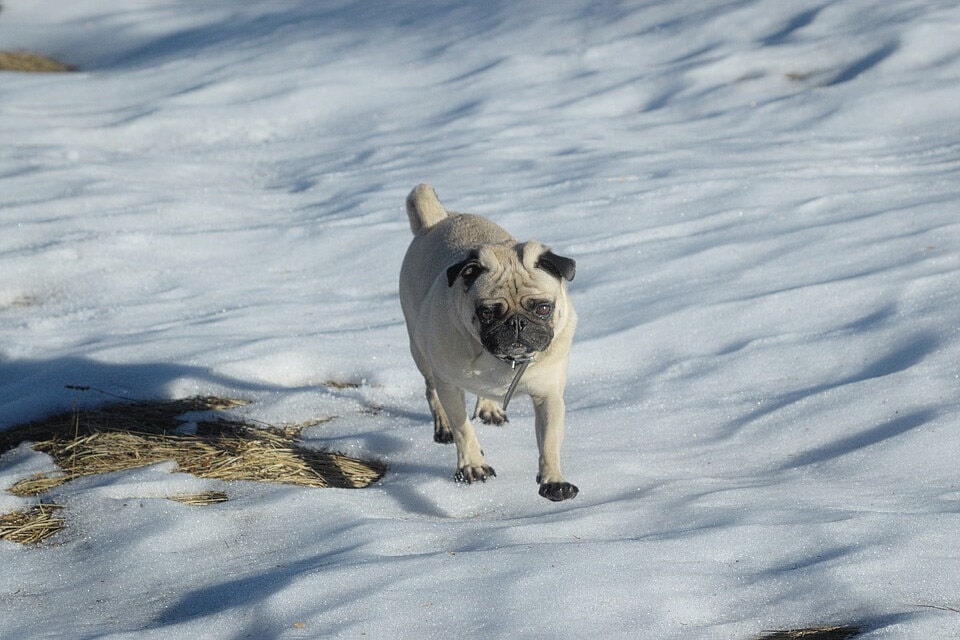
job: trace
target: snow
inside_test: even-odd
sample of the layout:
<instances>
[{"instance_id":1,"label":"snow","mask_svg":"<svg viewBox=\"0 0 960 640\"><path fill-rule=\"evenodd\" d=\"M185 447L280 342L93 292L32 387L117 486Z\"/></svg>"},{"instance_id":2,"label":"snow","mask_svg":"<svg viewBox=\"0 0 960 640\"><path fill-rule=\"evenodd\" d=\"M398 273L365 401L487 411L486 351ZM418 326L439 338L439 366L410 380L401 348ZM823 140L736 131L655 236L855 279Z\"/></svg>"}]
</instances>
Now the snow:
<instances>
[{"instance_id":1,"label":"snow","mask_svg":"<svg viewBox=\"0 0 960 640\"><path fill-rule=\"evenodd\" d=\"M337 416L305 432L310 444L383 459L391 471L372 489L338 490L202 480L163 465L72 481L49 494L64 510L69 529L35 548L0 541L0 634L5 638L314 638L318 637L751 638L765 629L858 623L868 639L950 637L958 627L960 297L960 3L953 0L806 2L466 2L137 2L115 7L93 0L6 0L0 18L1 48L37 50L80 66L72 75L1 74L0 138L0 428L111 397L64 386L89 386L132 399L219 393L253 400L240 414L274 424ZM536 447L529 403L514 399L509 426L478 430L497 479L472 487L453 482L454 450L435 445L419 378L409 355L396 289L400 261L410 238L402 203L410 187L429 180L449 208L488 215L522 239L536 237L579 263L571 290L580 318L569 371L564 472L582 490L575 500L550 504L535 493ZM54 466L47 456L23 446L0 457L0 488ZM226 491L231 500L204 508L163 500L163 496L209 489ZM31 500L0 493L0 513L29 506ZM329 380L359 384L335 390Z\"/></svg>"}]
</instances>

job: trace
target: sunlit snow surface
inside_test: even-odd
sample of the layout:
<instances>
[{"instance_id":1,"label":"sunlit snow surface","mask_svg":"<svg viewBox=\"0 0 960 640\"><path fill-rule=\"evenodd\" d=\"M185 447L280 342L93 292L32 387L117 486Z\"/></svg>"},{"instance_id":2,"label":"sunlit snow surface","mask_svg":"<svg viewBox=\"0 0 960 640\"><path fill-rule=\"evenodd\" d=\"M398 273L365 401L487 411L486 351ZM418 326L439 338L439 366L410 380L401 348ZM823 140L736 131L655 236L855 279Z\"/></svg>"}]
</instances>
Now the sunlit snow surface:
<instances>
[{"instance_id":1,"label":"sunlit snow surface","mask_svg":"<svg viewBox=\"0 0 960 640\"><path fill-rule=\"evenodd\" d=\"M306 432L309 444L386 460L391 472L368 490L323 490L196 479L165 465L73 481L49 496L66 507L67 530L36 548L0 542L0 635L4 638L552 638L749 639L765 629L856 623L869 639L952 638L960 619L960 2L930 0L583 2L206 2L7 0L0 15L0 50L35 49L80 67L76 74L0 74L0 428L110 398L79 384L133 399L219 393L254 400L240 415L275 424L338 416ZM419 181L431 181L449 208L486 214L523 239L535 237L578 261L571 292L581 319L569 370L564 471L582 489L577 499L554 505L536 495L536 443L529 403L517 398L507 428L478 428L496 480L472 487L454 483L454 449L435 444L418 374L409 355L397 294L398 268L410 236L402 201ZM0 488L54 466L50 459L24 446L0 458ZM173 503L162 496L206 489L226 490L230 501L205 508ZM27 507L31 500L0 493L0 513ZM338 391L327 380L361 385Z\"/></svg>"}]
</instances>

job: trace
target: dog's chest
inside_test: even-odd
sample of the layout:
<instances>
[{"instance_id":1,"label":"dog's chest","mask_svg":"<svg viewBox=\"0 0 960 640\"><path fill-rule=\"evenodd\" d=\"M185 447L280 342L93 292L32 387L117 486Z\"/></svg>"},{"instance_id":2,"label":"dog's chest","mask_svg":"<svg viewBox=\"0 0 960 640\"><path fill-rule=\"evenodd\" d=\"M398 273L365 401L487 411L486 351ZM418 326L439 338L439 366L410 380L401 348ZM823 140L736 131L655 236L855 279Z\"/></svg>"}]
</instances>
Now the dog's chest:
<instances>
[{"instance_id":1,"label":"dog's chest","mask_svg":"<svg viewBox=\"0 0 960 640\"><path fill-rule=\"evenodd\" d=\"M448 371L444 377L471 393L492 397L499 397L505 394L512 381L515 372L510 366L485 354L471 362L465 363L455 371Z\"/></svg>"}]
</instances>

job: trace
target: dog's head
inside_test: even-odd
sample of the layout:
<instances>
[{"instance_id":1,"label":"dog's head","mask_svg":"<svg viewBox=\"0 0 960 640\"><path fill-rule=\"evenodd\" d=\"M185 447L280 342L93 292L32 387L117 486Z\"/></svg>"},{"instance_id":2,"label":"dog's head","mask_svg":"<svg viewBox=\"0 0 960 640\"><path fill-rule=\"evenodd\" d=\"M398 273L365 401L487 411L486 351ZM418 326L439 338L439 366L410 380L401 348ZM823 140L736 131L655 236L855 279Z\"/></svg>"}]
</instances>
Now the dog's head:
<instances>
[{"instance_id":1,"label":"dog's head","mask_svg":"<svg viewBox=\"0 0 960 640\"><path fill-rule=\"evenodd\" d=\"M535 240L514 246L500 245L485 245L470 253L466 258L447 269L448 286L460 288L458 308L463 323L492 355L506 362L515 363L529 360L549 347L556 333L562 330L570 316L565 282L574 279L576 263L572 259L557 255Z\"/></svg>"}]
</instances>

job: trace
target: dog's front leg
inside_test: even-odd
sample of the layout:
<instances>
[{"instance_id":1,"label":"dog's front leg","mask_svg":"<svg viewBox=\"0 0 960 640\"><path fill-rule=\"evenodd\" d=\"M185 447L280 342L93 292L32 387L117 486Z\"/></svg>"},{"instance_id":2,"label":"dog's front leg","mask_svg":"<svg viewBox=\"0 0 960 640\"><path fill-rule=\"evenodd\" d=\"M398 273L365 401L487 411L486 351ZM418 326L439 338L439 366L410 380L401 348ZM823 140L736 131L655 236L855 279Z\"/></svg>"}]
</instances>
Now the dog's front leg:
<instances>
[{"instance_id":1,"label":"dog's front leg","mask_svg":"<svg viewBox=\"0 0 960 640\"><path fill-rule=\"evenodd\" d=\"M449 421L457 451L458 467L455 477L457 481L471 483L478 481L486 481L487 477L496 477L494 469L485 463L485 459L471 422L467 418L464 391L456 386L439 383L436 386L437 395Z\"/></svg>"},{"instance_id":2,"label":"dog's front leg","mask_svg":"<svg viewBox=\"0 0 960 640\"><path fill-rule=\"evenodd\" d=\"M540 495L553 501L561 501L575 497L579 491L576 486L564 480L560 466L560 450L564 435L564 421L565 407L562 394L557 393L542 397L533 397L539 454L539 472L537 479Z\"/></svg>"}]
</instances>

